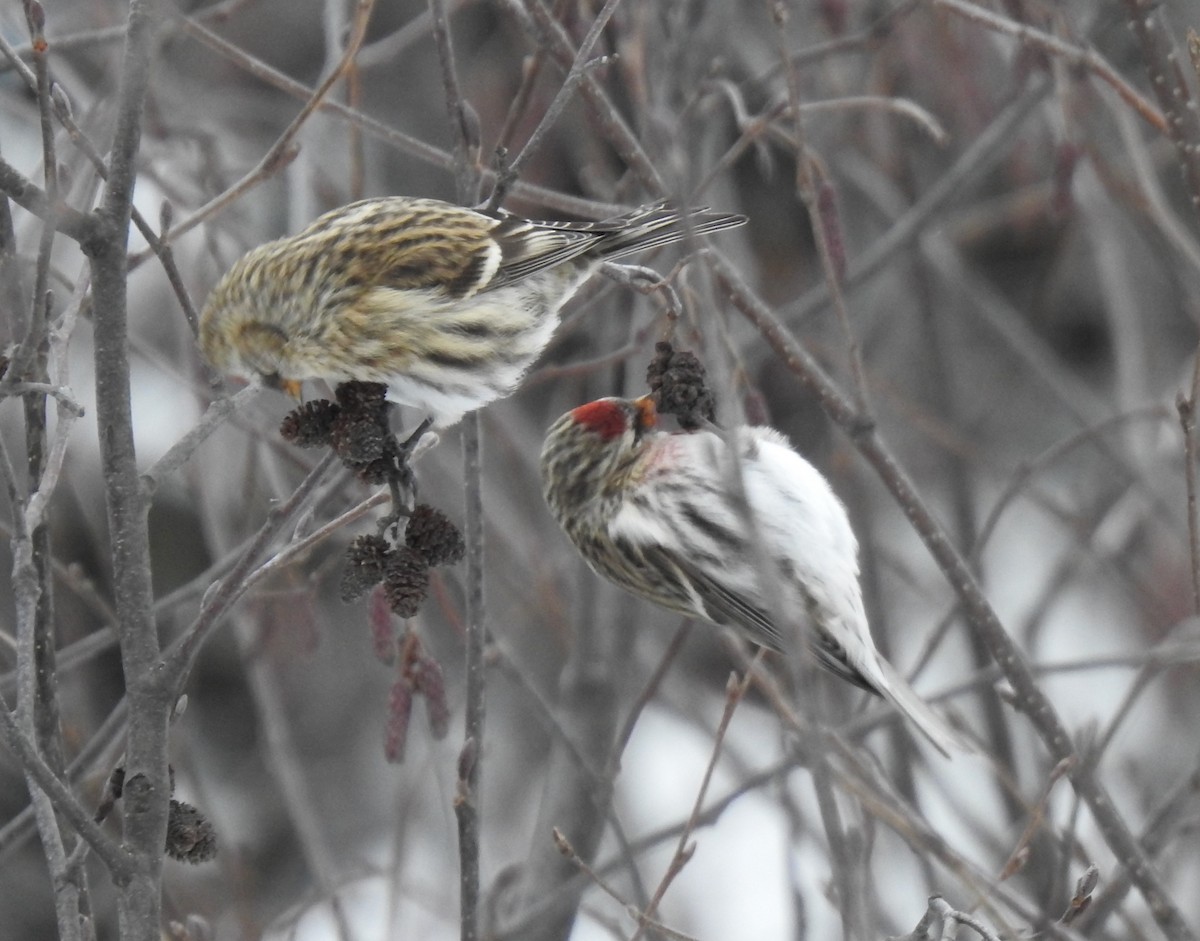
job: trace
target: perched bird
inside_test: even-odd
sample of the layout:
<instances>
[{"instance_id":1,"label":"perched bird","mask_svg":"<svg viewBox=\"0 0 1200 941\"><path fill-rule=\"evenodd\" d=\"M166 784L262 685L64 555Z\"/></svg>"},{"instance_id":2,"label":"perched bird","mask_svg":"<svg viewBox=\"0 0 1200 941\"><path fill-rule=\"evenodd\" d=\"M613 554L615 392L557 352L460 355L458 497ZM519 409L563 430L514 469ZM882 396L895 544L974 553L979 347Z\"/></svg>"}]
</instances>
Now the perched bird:
<instances>
[{"instance_id":1,"label":"perched bird","mask_svg":"<svg viewBox=\"0 0 1200 941\"><path fill-rule=\"evenodd\" d=\"M200 348L214 367L298 394L301 380L320 377L335 382L355 380L388 383L392 399L425 411L439 428L451 426L465 413L513 393L558 326L560 307L603 262L700 234L743 225L745 216L695 209L685 215L665 204L650 205L602 222L532 222L504 212L477 211L430 199L391 197L358 201L323 215L297 235L260 245L242 257L213 289L200 318Z\"/></svg>"},{"instance_id":2,"label":"perched bird","mask_svg":"<svg viewBox=\"0 0 1200 941\"><path fill-rule=\"evenodd\" d=\"M672 433L656 430L657 412L649 396L634 400L604 398L576 408L559 418L548 431L541 456L544 496L554 516L593 569L625 590L669 609L718 624L738 627L756 644L786 651L788 631L806 640L821 667L890 701L944 753L971 747L934 712L878 653L869 631L859 583L858 546L844 507L822 475L791 448L783 436L767 427L738 427L733 445L721 434L710 429ZM749 514L743 512L731 488L731 460L739 461ZM774 579L779 605L791 623L779 623L763 589L766 578ZM772 567L763 573L759 561Z\"/></svg>"}]
</instances>

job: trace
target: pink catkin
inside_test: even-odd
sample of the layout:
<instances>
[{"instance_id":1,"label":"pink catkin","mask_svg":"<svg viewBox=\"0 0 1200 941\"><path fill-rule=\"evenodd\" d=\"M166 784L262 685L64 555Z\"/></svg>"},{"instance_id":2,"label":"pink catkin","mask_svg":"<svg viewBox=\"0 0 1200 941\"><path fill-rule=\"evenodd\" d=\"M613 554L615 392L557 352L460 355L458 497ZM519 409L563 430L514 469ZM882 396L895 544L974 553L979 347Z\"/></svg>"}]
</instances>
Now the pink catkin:
<instances>
[{"instance_id":1,"label":"pink catkin","mask_svg":"<svg viewBox=\"0 0 1200 941\"><path fill-rule=\"evenodd\" d=\"M431 657L422 656L412 671L413 683L416 691L425 696L428 718L433 736L439 740L445 737L449 730L450 712L445 687L444 674L439 663Z\"/></svg>"},{"instance_id":2,"label":"pink catkin","mask_svg":"<svg viewBox=\"0 0 1200 941\"><path fill-rule=\"evenodd\" d=\"M840 222L835 189L827 179L820 178L817 188L817 208L819 224L828 250L831 266L838 283L842 283L845 277L846 265L845 243Z\"/></svg>"},{"instance_id":3,"label":"pink catkin","mask_svg":"<svg viewBox=\"0 0 1200 941\"><path fill-rule=\"evenodd\" d=\"M370 597L368 618L374 653L382 662L390 665L396 661L396 643L395 626L392 613L384 586L380 584L373 590Z\"/></svg>"}]
</instances>

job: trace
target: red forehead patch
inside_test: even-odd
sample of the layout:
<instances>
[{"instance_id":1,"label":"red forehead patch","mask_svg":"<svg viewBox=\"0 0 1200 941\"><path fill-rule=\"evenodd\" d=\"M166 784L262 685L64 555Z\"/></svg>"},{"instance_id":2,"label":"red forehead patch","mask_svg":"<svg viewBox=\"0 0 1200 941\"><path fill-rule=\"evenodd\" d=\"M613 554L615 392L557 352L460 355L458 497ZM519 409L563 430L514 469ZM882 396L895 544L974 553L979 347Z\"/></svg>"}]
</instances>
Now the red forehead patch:
<instances>
[{"instance_id":1,"label":"red forehead patch","mask_svg":"<svg viewBox=\"0 0 1200 941\"><path fill-rule=\"evenodd\" d=\"M623 435L628 427L628 416L618 403L611 400L597 400L574 409L571 414L575 422L588 428L607 440Z\"/></svg>"}]
</instances>

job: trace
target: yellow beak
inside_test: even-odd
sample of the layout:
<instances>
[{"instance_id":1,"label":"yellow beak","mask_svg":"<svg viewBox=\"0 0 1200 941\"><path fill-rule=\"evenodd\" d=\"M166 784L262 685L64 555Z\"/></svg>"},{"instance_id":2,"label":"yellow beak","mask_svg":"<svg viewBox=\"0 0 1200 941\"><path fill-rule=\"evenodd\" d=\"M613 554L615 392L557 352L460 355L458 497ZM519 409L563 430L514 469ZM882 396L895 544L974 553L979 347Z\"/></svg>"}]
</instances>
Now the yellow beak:
<instances>
[{"instance_id":1,"label":"yellow beak","mask_svg":"<svg viewBox=\"0 0 1200 941\"><path fill-rule=\"evenodd\" d=\"M302 382L299 380L282 380L279 385L279 389L297 401L302 401Z\"/></svg>"}]
</instances>

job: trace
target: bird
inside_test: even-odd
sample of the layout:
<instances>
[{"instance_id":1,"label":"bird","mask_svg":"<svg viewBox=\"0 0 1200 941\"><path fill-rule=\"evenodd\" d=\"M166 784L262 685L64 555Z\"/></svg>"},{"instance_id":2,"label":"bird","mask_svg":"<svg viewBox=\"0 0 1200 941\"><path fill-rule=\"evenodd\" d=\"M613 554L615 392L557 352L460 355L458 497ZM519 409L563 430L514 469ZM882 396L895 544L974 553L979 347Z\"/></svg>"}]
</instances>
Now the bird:
<instances>
[{"instance_id":1,"label":"bird","mask_svg":"<svg viewBox=\"0 0 1200 941\"><path fill-rule=\"evenodd\" d=\"M607 397L577 407L555 420L545 436L540 461L544 498L552 514L591 569L618 586L665 609L738 629L755 644L786 653L790 637L803 638L821 668L889 701L944 754L973 750L964 738L931 709L876 649L869 628L859 580L858 545L844 506L821 473L791 447L785 436L767 426L738 426L729 435L714 426L675 432L660 430L658 412L650 395L634 399ZM774 610L762 583L772 577L779 611ZM736 493L733 463L739 466L745 501Z\"/></svg>"},{"instance_id":2,"label":"bird","mask_svg":"<svg viewBox=\"0 0 1200 941\"><path fill-rule=\"evenodd\" d=\"M299 396L302 380L386 382L391 400L423 410L436 430L451 427L466 413L514 392L557 328L560 308L603 263L688 238L744 225L746 216L698 208L683 212L664 202L645 206L600 222L531 221L502 210L472 210L435 199L394 196L361 200L325 213L296 235L262 244L243 255L213 287L199 320L199 347L214 368Z\"/></svg>"}]
</instances>

